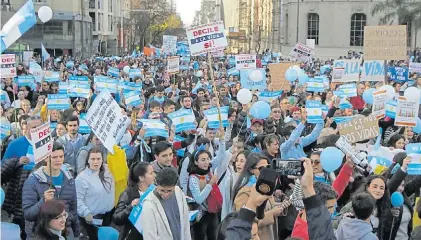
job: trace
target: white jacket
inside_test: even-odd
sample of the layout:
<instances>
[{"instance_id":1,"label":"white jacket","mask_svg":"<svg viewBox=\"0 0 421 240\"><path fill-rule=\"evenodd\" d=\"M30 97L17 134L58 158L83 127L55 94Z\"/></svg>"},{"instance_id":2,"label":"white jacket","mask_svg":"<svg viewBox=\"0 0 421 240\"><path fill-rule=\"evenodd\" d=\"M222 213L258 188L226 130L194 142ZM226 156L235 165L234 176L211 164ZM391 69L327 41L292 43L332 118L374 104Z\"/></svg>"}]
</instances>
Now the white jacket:
<instances>
[{"instance_id":1,"label":"white jacket","mask_svg":"<svg viewBox=\"0 0 421 240\"><path fill-rule=\"evenodd\" d=\"M143 236L144 240L164 240L173 239L169 223L167 217L159 199L153 193L148 195L145 199L143 203L141 215L140 217L141 219L143 231ZM186 240L191 240L190 228L189 215L189 211L185 196L181 189L176 186L174 193L176 197L180 214L181 232L181 239Z\"/></svg>"}]
</instances>

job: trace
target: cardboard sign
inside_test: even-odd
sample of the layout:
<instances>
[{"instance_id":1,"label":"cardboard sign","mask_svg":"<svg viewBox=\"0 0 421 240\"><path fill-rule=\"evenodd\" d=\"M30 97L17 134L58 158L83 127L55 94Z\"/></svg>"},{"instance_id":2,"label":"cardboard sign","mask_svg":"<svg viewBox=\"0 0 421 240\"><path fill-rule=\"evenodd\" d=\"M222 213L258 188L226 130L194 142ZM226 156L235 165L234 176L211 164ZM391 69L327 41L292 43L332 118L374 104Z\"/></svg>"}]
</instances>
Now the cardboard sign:
<instances>
[{"instance_id":1,"label":"cardboard sign","mask_svg":"<svg viewBox=\"0 0 421 240\"><path fill-rule=\"evenodd\" d=\"M31 137L35 164L36 164L41 161L48 157L52 152L53 144L53 139L51 136L50 128L50 124L46 122L46 124L40 126L36 128L30 130Z\"/></svg>"},{"instance_id":2,"label":"cardboard sign","mask_svg":"<svg viewBox=\"0 0 421 240\"><path fill-rule=\"evenodd\" d=\"M407 26L403 25L387 25L385 26L365 26L364 29L364 48L363 48L365 60L405 60L408 58L407 51Z\"/></svg>"},{"instance_id":3,"label":"cardboard sign","mask_svg":"<svg viewBox=\"0 0 421 240\"><path fill-rule=\"evenodd\" d=\"M186 28L186 32L190 49L191 55L196 56L205 53L211 52L215 52L219 50L223 50L228 45L226 37L224 31L224 24L221 20L217 22Z\"/></svg>"},{"instance_id":4,"label":"cardboard sign","mask_svg":"<svg viewBox=\"0 0 421 240\"><path fill-rule=\"evenodd\" d=\"M290 55L291 57L296 59L299 61L306 62L310 61L314 53L314 48L312 48L303 44L299 43L298 42L292 50L291 49Z\"/></svg>"},{"instance_id":5,"label":"cardboard sign","mask_svg":"<svg viewBox=\"0 0 421 240\"><path fill-rule=\"evenodd\" d=\"M338 128L340 135L345 137L346 141L350 143L354 143L376 137L380 134L378 123L378 119L373 115L367 117L361 116L356 116L350 121L343 123L338 123Z\"/></svg>"},{"instance_id":6,"label":"cardboard sign","mask_svg":"<svg viewBox=\"0 0 421 240\"><path fill-rule=\"evenodd\" d=\"M163 39L162 52L166 53L175 54L177 51L177 36L165 35L163 35Z\"/></svg>"},{"instance_id":7,"label":"cardboard sign","mask_svg":"<svg viewBox=\"0 0 421 240\"><path fill-rule=\"evenodd\" d=\"M1 70L0 74L2 78L16 77L17 76L15 64L16 63L16 59L15 54L2 54L0 57L1 61L1 65L0 70Z\"/></svg>"},{"instance_id":8,"label":"cardboard sign","mask_svg":"<svg viewBox=\"0 0 421 240\"><path fill-rule=\"evenodd\" d=\"M295 65L295 63L289 62L285 62L281 63L269 64L270 75L271 77L272 90L275 91L282 90L286 91L290 91L291 89L291 85L289 81L285 79L285 73L288 69L290 67Z\"/></svg>"},{"instance_id":9,"label":"cardboard sign","mask_svg":"<svg viewBox=\"0 0 421 240\"><path fill-rule=\"evenodd\" d=\"M243 54L239 55L236 55L235 58L236 64L236 68L237 70L246 69L256 69L256 55L252 54Z\"/></svg>"},{"instance_id":10,"label":"cardboard sign","mask_svg":"<svg viewBox=\"0 0 421 240\"><path fill-rule=\"evenodd\" d=\"M168 57L167 60L167 72L170 74L174 74L179 72L179 64L180 60L179 56L175 56L171 57Z\"/></svg>"},{"instance_id":11,"label":"cardboard sign","mask_svg":"<svg viewBox=\"0 0 421 240\"><path fill-rule=\"evenodd\" d=\"M412 127L416 126L416 124L419 108L419 100L413 101L415 100L410 100L404 97L400 96L398 99L397 103L396 112L395 122L395 126L408 126Z\"/></svg>"}]
</instances>

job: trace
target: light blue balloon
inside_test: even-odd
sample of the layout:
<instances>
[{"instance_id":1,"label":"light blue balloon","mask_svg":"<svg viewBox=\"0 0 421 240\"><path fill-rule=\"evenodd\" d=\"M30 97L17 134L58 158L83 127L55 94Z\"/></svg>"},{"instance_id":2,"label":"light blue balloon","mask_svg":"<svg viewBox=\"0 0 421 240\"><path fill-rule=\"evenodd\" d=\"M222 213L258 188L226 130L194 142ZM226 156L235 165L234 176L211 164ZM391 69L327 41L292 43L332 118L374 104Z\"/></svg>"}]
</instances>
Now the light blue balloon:
<instances>
[{"instance_id":1,"label":"light blue balloon","mask_svg":"<svg viewBox=\"0 0 421 240\"><path fill-rule=\"evenodd\" d=\"M322 152L320 156L320 161L324 170L328 172L332 172L336 170L341 166L344 155L342 151L335 147L326 147Z\"/></svg>"},{"instance_id":2,"label":"light blue balloon","mask_svg":"<svg viewBox=\"0 0 421 240\"><path fill-rule=\"evenodd\" d=\"M416 124L413 128L413 131L418 134L420 134L421 132L421 119L418 117L416 120Z\"/></svg>"},{"instance_id":3,"label":"light blue balloon","mask_svg":"<svg viewBox=\"0 0 421 240\"><path fill-rule=\"evenodd\" d=\"M374 92L377 90L373 88L368 88L370 89L365 90L362 96L362 97L365 102L365 103L369 104L373 104L373 92Z\"/></svg>"},{"instance_id":4,"label":"light blue balloon","mask_svg":"<svg viewBox=\"0 0 421 240\"><path fill-rule=\"evenodd\" d=\"M11 223L5 222L3 222L0 224L1 228L1 239L16 240L20 240L20 229L19 225Z\"/></svg>"},{"instance_id":5,"label":"light blue balloon","mask_svg":"<svg viewBox=\"0 0 421 240\"><path fill-rule=\"evenodd\" d=\"M119 232L115 229L111 227L107 227L105 226L103 227L99 227L98 230L98 239L101 240L118 240L119 236Z\"/></svg>"},{"instance_id":6,"label":"light blue balloon","mask_svg":"<svg viewBox=\"0 0 421 240\"><path fill-rule=\"evenodd\" d=\"M293 81L297 80L298 76L298 71L295 69L291 68L287 70L285 74L285 78L290 82L295 82Z\"/></svg>"},{"instance_id":7,"label":"light blue balloon","mask_svg":"<svg viewBox=\"0 0 421 240\"><path fill-rule=\"evenodd\" d=\"M298 78L299 82L299 85L303 85L307 82L309 78L307 74L304 72L302 74L301 72Z\"/></svg>"},{"instance_id":8,"label":"light blue balloon","mask_svg":"<svg viewBox=\"0 0 421 240\"><path fill-rule=\"evenodd\" d=\"M2 206L4 202L5 198L5 193L3 189L1 187L0 190L1 188L0 193L0 206Z\"/></svg>"},{"instance_id":9,"label":"light blue balloon","mask_svg":"<svg viewBox=\"0 0 421 240\"><path fill-rule=\"evenodd\" d=\"M393 207L401 207L403 205L404 201L403 195L399 192L394 192L391 196L391 203Z\"/></svg>"},{"instance_id":10,"label":"light blue balloon","mask_svg":"<svg viewBox=\"0 0 421 240\"><path fill-rule=\"evenodd\" d=\"M250 113L254 118L261 119L265 119L269 117L270 115L271 109L269 103L268 103L264 101L258 101L252 105L250 109Z\"/></svg>"}]
</instances>

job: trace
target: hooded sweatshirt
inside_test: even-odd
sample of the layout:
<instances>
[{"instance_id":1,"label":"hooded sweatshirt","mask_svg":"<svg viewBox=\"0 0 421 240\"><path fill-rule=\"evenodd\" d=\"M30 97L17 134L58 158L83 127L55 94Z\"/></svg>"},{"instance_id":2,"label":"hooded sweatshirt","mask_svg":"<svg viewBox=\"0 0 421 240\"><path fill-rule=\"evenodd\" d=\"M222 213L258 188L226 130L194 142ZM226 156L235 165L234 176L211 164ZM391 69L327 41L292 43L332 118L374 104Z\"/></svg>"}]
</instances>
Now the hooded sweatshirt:
<instances>
[{"instance_id":1,"label":"hooded sweatshirt","mask_svg":"<svg viewBox=\"0 0 421 240\"><path fill-rule=\"evenodd\" d=\"M372 231L373 230L370 224L370 223L364 221L359 219L345 218L340 222L340 223L336 233L337 240L375 240L379 239L377 237Z\"/></svg>"}]
</instances>

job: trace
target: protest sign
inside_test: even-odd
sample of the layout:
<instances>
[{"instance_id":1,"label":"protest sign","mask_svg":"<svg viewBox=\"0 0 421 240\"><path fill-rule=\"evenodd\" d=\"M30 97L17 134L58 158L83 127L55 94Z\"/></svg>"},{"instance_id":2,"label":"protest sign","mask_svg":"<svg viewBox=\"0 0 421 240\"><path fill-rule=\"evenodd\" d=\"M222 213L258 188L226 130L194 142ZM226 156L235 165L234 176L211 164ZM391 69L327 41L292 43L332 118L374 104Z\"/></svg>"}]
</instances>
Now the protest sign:
<instances>
[{"instance_id":1,"label":"protest sign","mask_svg":"<svg viewBox=\"0 0 421 240\"><path fill-rule=\"evenodd\" d=\"M348 84L344 84L339 86L336 91L333 91L333 92L335 96L344 97L352 97L357 96L357 88L355 83L352 83Z\"/></svg>"},{"instance_id":2,"label":"protest sign","mask_svg":"<svg viewBox=\"0 0 421 240\"><path fill-rule=\"evenodd\" d=\"M298 42L292 50L291 49L290 55L291 57L296 59L299 61L303 62L307 62L311 60L314 53L314 48L312 48L303 44L299 43Z\"/></svg>"},{"instance_id":3,"label":"protest sign","mask_svg":"<svg viewBox=\"0 0 421 240\"><path fill-rule=\"evenodd\" d=\"M54 71L44 71L44 81L47 82L60 82L60 72Z\"/></svg>"},{"instance_id":4,"label":"protest sign","mask_svg":"<svg viewBox=\"0 0 421 240\"><path fill-rule=\"evenodd\" d=\"M15 54L3 54L0 56L1 60L1 70L0 74L2 78L16 77L17 76L15 64L16 63L16 59Z\"/></svg>"},{"instance_id":5,"label":"protest sign","mask_svg":"<svg viewBox=\"0 0 421 240\"><path fill-rule=\"evenodd\" d=\"M182 131L196 129L195 118L194 114L193 113L190 109L181 109L177 111L169 114L168 113L168 117L172 120L172 123L175 127L175 132L178 133Z\"/></svg>"},{"instance_id":6,"label":"protest sign","mask_svg":"<svg viewBox=\"0 0 421 240\"><path fill-rule=\"evenodd\" d=\"M324 122L322 115L321 102L316 100L307 100L305 105L307 116L307 122L310 123L315 124Z\"/></svg>"},{"instance_id":7,"label":"protest sign","mask_svg":"<svg viewBox=\"0 0 421 240\"><path fill-rule=\"evenodd\" d=\"M165 123L158 119L139 119L138 121L142 122L142 129L143 127L146 131L144 137L154 137L158 136L162 137L167 138L169 137L169 133L167 128L166 127Z\"/></svg>"},{"instance_id":8,"label":"protest sign","mask_svg":"<svg viewBox=\"0 0 421 240\"><path fill-rule=\"evenodd\" d=\"M203 112L207 119L208 123L208 128L212 129L216 129L220 127L220 122L222 122L223 127L227 127L229 125L228 118L228 113L229 107L227 106L225 106L220 108L220 114L221 118L220 120L219 115L218 108L212 108L208 110L203 111Z\"/></svg>"},{"instance_id":9,"label":"protest sign","mask_svg":"<svg viewBox=\"0 0 421 240\"><path fill-rule=\"evenodd\" d=\"M360 59L348 59L344 60L338 60L334 61L334 68L339 67L343 67L344 71L340 79L339 80L339 76L335 76L335 81L338 82L354 82L358 81L359 78L361 61Z\"/></svg>"},{"instance_id":10,"label":"protest sign","mask_svg":"<svg viewBox=\"0 0 421 240\"><path fill-rule=\"evenodd\" d=\"M52 110L64 110L70 108L70 99L68 94L48 94L47 109Z\"/></svg>"},{"instance_id":11,"label":"protest sign","mask_svg":"<svg viewBox=\"0 0 421 240\"><path fill-rule=\"evenodd\" d=\"M120 71L118 68L114 67L111 67L109 68L107 73L111 76L117 78L119 77Z\"/></svg>"},{"instance_id":12,"label":"protest sign","mask_svg":"<svg viewBox=\"0 0 421 240\"><path fill-rule=\"evenodd\" d=\"M163 37L162 52L170 54L175 54L177 51L177 36L165 35L163 35Z\"/></svg>"},{"instance_id":13,"label":"protest sign","mask_svg":"<svg viewBox=\"0 0 421 240\"><path fill-rule=\"evenodd\" d=\"M95 88L96 92L101 92L105 90L109 91L111 93L117 93L118 84L118 80L114 78L112 78L105 76L95 76L94 78Z\"/></svg>"},{"instance_id":14,"label":"protest sign","mask_svg":"<svg viewBox=\"0 0 421 240\"><path fill-rule=\"evenodd\" d=\"M343 67L334 67L332 71L332 82L341 82L342 80L342 78L345 72L345 68Z\"/></svg>"},{"instance_id":15,"label":"protest sign","mask_svg":"<svg viewBox=\"0 0 421 240\"><path fill-rule=\"evenodd\" d=\"M239 55L236 55L235 57L236 65L236 69L240 70L243 69L256 69L256 55L254 54L243 54Z\"/></svg>"},{"instance_id":16,"label":"protest sign","mask_svg":"<svg viewBox=\"0 0 421 240\"><path fill-rule=\"evenodd\" d=\"M186 29L187 36L191 55L196 56L205 53L211 52L215 52L219 50L223 50L228 45L226 37L224 33L224 23L222 21L196 26L190 27Z\"/></svg>"},{"instance_id":17,"label":"protest sign","mask_svg":"<svg viewBox=\"0 0 421 240\"><path fill-rule=\"evenodd\" d=\"M421 63L411 62L409 64L409 72L412 73L421 73Z\"/></svg>"},{"instance_id":18,"label":"protest sign","mask_svg":"<svg viewBox=\"0 0 421 240\"><path fill-rule=\"evenodd\" d=\"M112 153L114 153L113 146L118 143L125 132L127 128L130 123L130 118L122 114L120 107L109 92L105 90L100 93L95 99L88 111L86 115L86 121L92 130L106 148L106 149Z\"/></svg>"},{"instance_id":19,"label":"protest sign","mask_svg":"<svg viewBox=\"0 0 421 240\"><path fill-rule=\"evenodd\" d=\"M254 90L256 89L260 91L264 91L266 88L267 83L266 82L266 74L265 69L261 68L257 69L250 69L240 70L240 74L241 84L242 87L247 89Z\"/></svg>"},{"instance_id":20,"label":"protest sign","mask_svg":"<svg viewBox=\"0 0 421 240\"><path fill-rule=\"evenodd\" d=\"M386 104L387 90L381 90L373 92L373 99L372 114L376 116L379 119L385 117L386 109Z\"/></svg>"},{"instance_id":21,"label":"protest sign","mask_svg":"<svg viewBox=\"0 0 421 240\"><path fill-rule=\"evenodd\" d=\"M396 111L397 101L395 100L389 100L385 105L385 111L386 111L385 115L388 117L395 119L396 115Z\"/></svg>"},{"instance_id":22,"label":"protest sign","mask_svg":"<svg viewBox=\"0 0 421 240\"><path fill-rule=\"evenodd\" d=\"M29 62L32 60L33 54L35 52L31 51L23 51L23 63L28 66Z\"/></svg>"},{"instance_id":23,"label":"protest sign","mask_svg":"<svg viewBox=\"0 0 421 240\"><path fill-rule=\"evenodd\" d=\"M49 156L51 154L53 146L53 138L51 137L50 126L50 125L51 124L47 123L35 128L34 128L30 130L32 146L33 148L34 160L35 164L43 160Z\"/></svg>"},{"instance_id":24,"label":"protest sign","mask_svg":"<svg viewBox=\"0 0 421 240\"><path fill-rule=\"evenodd\" d=\"M363 64L362 69L361 77L360 81L384 81L385 77L385 70L384 61L374 60L365 60Z\"/></svg>"},{"instance_id":25,"label":"protest sign","mask_svg":"<svg viewBox=\"0 0 421 240\"><path fill-rule=\"evenodd\" d=\"M378 120L375 115L371 115L367 117L361 116L356 116L352 118L352 120L347 122L338 124L338 128L340 135L345 137L346 141L350 143L354 143L372 138L377 137L380 133L378 122Z\"/></svg>"},{"instance_id":26,"label":"protest sign","mask_svg":"<svg viewBox=\"0 0 421 240\"><path fill-rule=\"evenodd\" d=\"M261 101L265 101L269 103L277 99L282 96L283 91L281 89L280 91L268 92L269 91L261 92L259 93L258 98Z\"/></svg>"},{"instance_id":27,"label":"protest sign","mask_svg":"<svg viewBox=\"0 0 421 240\"><path fill-rule=\"evenodd\" d=\"M346 139L344 136L341 136L337 141L335 144L335 146L339 148L344 154L348 155L352 159L355 164L360 164L360 163L365 161L365 157L364 154L363 154L356 149L357 147L354 148ZM366 150L365 148L364 151Z\"/></svg>"},{"instance_id":28,"label":"protest sign","mask_svg":"<svg viewBox=\"0 0 421 240\"><path fill-rule=\"evenodd\" d=\"M390 80L394 81L395 82L403 83L409 80L409 69L406 67L393 67L393 66L388 68L388 73Z\"/></svg>"},{"instance_id":29,"label":"protest sign","mask_svg":"<svg viewBox=\"0 0 421 240\"><path fill-rule=\"evenodd\" d=\"M410 143L405 146L406 152L411 159L411 163L417 163L421 164L421 143Z\"/></svg>"},{"instance_id":30,"label":"protest sign","mask_svg":"<svg viewBox=\"0 0 421 240\"><path fill-rule=\"evenodd\" d=\"M364 55L364 60L405 60L408 58L407 53L407 26L403 25L386 25L384 26L364 26L364 43L363 47Z\"/></svg>"},{"instance_id":31,"label":"protest sign","mask_svg":"<svg viewBox=\"0 0 421 240\"><path fill-rule=\"evenodd\" d=\"M283 63L269 64L269 66L272 89L274 91L280 90L289 91L291 90L291 85L289 81L285 79L285 73L291 66L295 65L294 63L290 62L281 62Z\"/></svg>"},{"instance_id":32,"label":"protest sign","mask_svg":"<svg viewBox=\"0 0 421 240\"><path fill-rule=\"evenodd\" d=\"M406 98L402 96L398 97L398 98L396 110L395 125L396 126L408 126L412 127L416 126L416 121L418 116L419 106L419 100L411 100Z\"/></svg>"},{"instance_id":33,"label":"protest sign","mask_svg":"<svg viewBox=\"0 0 421 240\"><path fill-rule=\"evenodd\" d=\"M167 71L169 74L173 74L178 73L180 69L179 68L180 59L179 56L172 56L167 58Z\"/></svg>"},{"instance_id":34,"label":"protest sign","mask_svg":"<svg viewBox=\"0 0 421 240\"><path fill-rule=\"evenodd\" d=\"M307 82L306 89L307 92L324 92L325 90L323 80L323 78L313 77L315 78L309 78Z\"/></svg>"}]
</instances>

